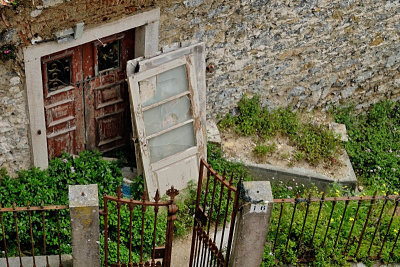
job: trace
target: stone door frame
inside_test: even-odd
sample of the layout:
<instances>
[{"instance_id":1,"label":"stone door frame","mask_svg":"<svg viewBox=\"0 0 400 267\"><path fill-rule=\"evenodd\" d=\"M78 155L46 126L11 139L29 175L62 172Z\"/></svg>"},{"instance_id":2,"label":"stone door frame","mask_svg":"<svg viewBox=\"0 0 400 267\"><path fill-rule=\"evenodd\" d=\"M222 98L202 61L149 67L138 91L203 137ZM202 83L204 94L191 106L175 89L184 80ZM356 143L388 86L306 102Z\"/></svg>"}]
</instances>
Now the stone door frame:
<instances>
[{"instance_id":1,"label":"stone door frame","mask_svg":"<svg viewBox=\"0 0 400 267\"><path fill-rule=\"evenodd\" d=\"M27 47L23 49L26 80L27 103L29 115L29 131L32 161L35 167L48 168L48 158L43 95L43 86L41 64L41 57L48 55L93 41L135 28L135 41L134 48L135 52L134 57L150 57L155 55L158 51L160 10L158 8L95 27L85 30L81 38L64 43L53 42L38 44Z\"/></svg>"}]
</instances>

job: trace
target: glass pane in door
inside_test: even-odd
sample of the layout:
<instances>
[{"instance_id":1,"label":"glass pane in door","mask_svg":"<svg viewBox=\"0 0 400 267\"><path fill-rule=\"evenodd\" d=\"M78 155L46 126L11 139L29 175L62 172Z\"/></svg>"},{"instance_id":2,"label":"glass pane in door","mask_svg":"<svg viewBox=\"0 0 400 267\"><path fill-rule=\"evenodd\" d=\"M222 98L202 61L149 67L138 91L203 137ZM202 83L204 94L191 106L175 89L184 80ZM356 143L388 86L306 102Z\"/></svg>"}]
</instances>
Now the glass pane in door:
<instances>
[{"instance_id":1,"label":"glass pane in door","mask_svg":"<svg viewBox=\"0 0 400 267\"><path fill-rule=\"evenodd\" d=\"M178 99L170 101L164 104L148 110L144 112L144 121L146 133L147 135L151 135L155 133L169 128L170 127L191 119L192 118L189 98L187 95Z\"/></svg>"},{"instance_id":2,"label":"glass pane in door","mask_svg":"<svg viewBox=\"0 0 400 267\"><path fill-rule=\"evenodd\" d=\"M178 67L164 72L158 75L154 78L147 79L140 82L140 96L144 107L154 104L183 92L188 91L188 81L186 67L187 66L183 65Z\"/></svg>"},{"instance_id":3,"label":"glass pane in door","mask_svg":"<svg viewBox=\"0 0 400 267\"><path fill-rule=\"evenodd\" d=\"M176 129L170 131L159 136L149 139L150 152L151 164L167 157L183 151L191 147L195 146L195 143L193 127L193 123L189 123L185 125Z\"/></svg>"}]
</instances>

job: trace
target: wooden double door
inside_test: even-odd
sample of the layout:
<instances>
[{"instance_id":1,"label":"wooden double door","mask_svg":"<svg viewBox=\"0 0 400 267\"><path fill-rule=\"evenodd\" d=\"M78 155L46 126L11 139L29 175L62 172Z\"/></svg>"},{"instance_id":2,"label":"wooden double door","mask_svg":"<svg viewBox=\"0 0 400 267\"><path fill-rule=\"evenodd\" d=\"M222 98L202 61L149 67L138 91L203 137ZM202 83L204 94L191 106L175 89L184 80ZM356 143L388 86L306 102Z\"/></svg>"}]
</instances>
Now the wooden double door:
<instances>
[{"instance_id":1,"label":"wooden double door","mask_svg":"<svg viewBox=\"0 0 400 267\"><path fill-rule=\"evenodd\" d=\"M126 145L132 132L128 93L126 79L126 62L134 57L134 34L132 30L79 46L51 55L42 58L43 91L45 114L47 143L49 159L60 156L63 151L72 154L77 154L85 149L106 152Z\"/></svg>"}]
</instances>

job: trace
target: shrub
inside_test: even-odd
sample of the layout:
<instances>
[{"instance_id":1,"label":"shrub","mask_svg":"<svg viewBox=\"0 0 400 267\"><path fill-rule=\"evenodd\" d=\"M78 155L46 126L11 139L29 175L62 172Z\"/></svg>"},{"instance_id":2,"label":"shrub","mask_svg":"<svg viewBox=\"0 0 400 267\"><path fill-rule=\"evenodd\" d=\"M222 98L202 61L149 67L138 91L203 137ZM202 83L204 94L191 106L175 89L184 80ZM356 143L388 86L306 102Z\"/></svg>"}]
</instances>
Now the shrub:
<instances>
[{"instance_id":1,"label":"shrub","mask_svg":"<svg viewBox=\"0 0 400 267\"><path fill-rule=\"evenodd\" d=\"M115 195L116 190L122 181L122 174L116 163L104 160L98 152L90 152L86 151L81 153L79 157L74 158L66 154L61 157L50 161L48 170L42 170L35 168L20 171L16 179L10 177L4 169L0 172L0 202L3 207L10 207L14 203L18 206L26 206L28 201L33 206L48 205L68 205L68 186L78 184L98 184L100 200L104 194ZM58 239L56 234L57 228L55 212L46 212L47 253L58 253L57 247ZM62 253L71 253L69 211L60 211L60 221ZM18 223L22 250L24 254L30 253L30 242L28 218L26 213L18 213ZM15 231L12 214L4 214L5 229L10 256L17 255L17 245L15 239ZM148 255L152 240L154 216L149 207L145 215L145 238L144 243L145 251ZM116 209L110 204L109 224L111 253L116 241ZM135 236L133 244L134 253L140 244L141 212L135 209L133 215L134 225L133 229ZM42 220L41 213L33 213L33 230L36 244L42 244ZM160 221L157 233L157 243L163 242L165 235L165 212L159 216ZM126 247L120 249L127 250L128 223L123 223L121 227L122 245ZM141 196L143 187L141 181L137 181L132 191L134 196ZM122 207L121 212L122 222L129 222L129 211ZM41 251L36 247L35 255L40 255ZM105 229L103 221L100 229ZM100 201L101 207L104 202ZM115 257L114 253L109 256Z\"/></svg>"},{"instance_id":2,"label":"shrub","mask_svg":"<svg viewBox=\"0 0 400 267\"><path fill-rule=\"evenodd\" d=\"M235 126L236 124L235 130L239 133L245 135L243 136L251 135L256 133L260 126L261 120L260 116L262 111L261 104L257 95L252 98L247 98L246 95L239 101L238 105L240 116L235 117Z\"/></svg>"},{"instance_id":3,"label":"shrub","mask_svg":"<svg viewBox=\"0 0 400 267\"><path fill-rule=\"evenodd\" d=\"M275 143L264 145L260 144L257 144L253 151L256 155L260 157L264 157L268 155L269 154L273 153L276 149L276 145Z\"/></svg>"},{"instance_id":4,"label":"shrub","mask_svg":"<svg viewBox=\"0 0 400 267\"><path fill-rule=\"evenodd\" d=\"M344 209L345 205L344 201L338 201L334 208L325 243L323 246L329 218L332 210L332 202L325 202L322 207L313 242L311 242L317 217L319 212L319 202L311 202L300 247L299 240L303 225L306 208L306 203L298 203L294 218L290 236L288 236L294 205L290 204L284 204L279 233L276 235L280 211L280 205L274 205L267 241L265 248L262 266L279 266L285 264L298 264L298 260L305 260L312 261L311 266L342 266L347 264L347 256L343 254L354 219L356 221L347 250L347 255L353 257L356 253L362 231L369 209L370 201L364 201L360 208L357 219L355 213L357 209L358 201L350 201L345 214ZM368 257L368 252L382 207L384 201L378 201L372 210L359 252L359 257L354 261L361 261L367 264L371 263ZM377 255L383 241L393 213L394 201L387 201L371 250L371 256ZM400 261L400 250L395 249L394 254L390 255L400 224L400 217L395 215L382 254L382 262L391 263ZM327 196L336 197L344 195L353 195L355 194L334 184L328 191ZM321 193L315 188L310 188L301 193L301 197L306 198L311 192L313 197L320 197ZM337 246L334 250L336 238L343 218L343 223L340 231ZM272 252L275 236L277 235L276 251ZM286 242L289 237L288 249L286 251ZM371 196L373 191L363 192Z\"/></svg>"},{"instance_id":5,"label":"shrub","mask_svg":"<svg viewBox=\"0 0 400 267\"><path fill-rule=\"evenodd\" d=\"M337 153L340 147L340 142L337 138L332 131L328 130L326 126L320 125L314 125L310 123L306 123L301 129L296 137L296 145L298 149L302 152L306 160L312 164L316 164L324 160L331 160Z\"/></svg>"},{"instance_id":6,"label":"shrub","mask_svg":"<svg viewBox=\"0 0 400 267\"><path fill-rule=\"evenodd\" d=\"M219 124L221 129L232 128L239 134L246 136L251 135L257 135L262 139L267 139L278 134L288 137L290 141L294 144L300 152L304 152L304 157L310 164L317 164L323 161L327 162L333 159L337 154L341 147L341 143L330 129L324 126L320 126L309 123L300 123L299 117L298 113L294 112L287 108L279 108L275 110L269 111L268 107L262 108L259 96L255 96L249 99L245 94L238 104L239 115L233 117L229 114L223 118ZM254 151L258 156L262 156L268 154L268 148L257 145Z\"/></svg>"},{"instance_id":7,"label":"shrub","mask_svg":"<svg viewBox=\"0 0 400 267\"><path fill-rule=\"evenodd\" d=\"M349 141L344 145L347 151L355 171L361 183L369 186L378 187L387 184L390 190L395 191L400 187L399 174L400 176L400 104L388 100L375 104L367 114L356 115L352 106L339 108L333 111L336 121L346 125Z\"/></svg>"}]
</instances>

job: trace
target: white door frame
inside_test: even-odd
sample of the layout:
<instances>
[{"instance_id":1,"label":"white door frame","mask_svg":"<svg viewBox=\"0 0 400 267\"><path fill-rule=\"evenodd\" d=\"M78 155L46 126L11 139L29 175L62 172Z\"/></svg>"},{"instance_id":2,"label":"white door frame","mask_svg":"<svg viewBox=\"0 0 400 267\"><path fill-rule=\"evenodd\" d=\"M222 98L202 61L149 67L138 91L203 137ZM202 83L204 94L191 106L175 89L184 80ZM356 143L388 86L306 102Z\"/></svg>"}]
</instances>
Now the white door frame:
<instances>
[{"instance_id":1,"label":"white door frame","mask_svg":"<svg viewBox=\"0 0 400 267\"><path fill-rule=\"evenodd\" d=\"M38 44L27 47L23 49L26 80L27 103L29 116L29 125L31 152L34 167L48 168L48 156L43 94L43 86L41 66L41 58L45 56L93 41L135 28L135 52L134 57L152 57L158 52L160 9L155 9L92 28L85 30L81 38L64 43L51 42Z\"/></svg>"}]
</instances>

